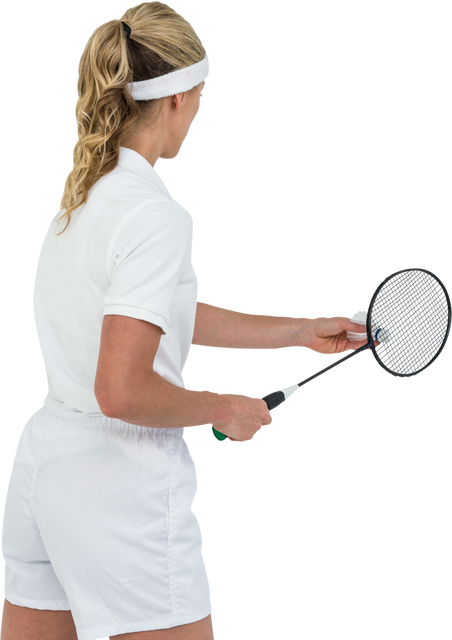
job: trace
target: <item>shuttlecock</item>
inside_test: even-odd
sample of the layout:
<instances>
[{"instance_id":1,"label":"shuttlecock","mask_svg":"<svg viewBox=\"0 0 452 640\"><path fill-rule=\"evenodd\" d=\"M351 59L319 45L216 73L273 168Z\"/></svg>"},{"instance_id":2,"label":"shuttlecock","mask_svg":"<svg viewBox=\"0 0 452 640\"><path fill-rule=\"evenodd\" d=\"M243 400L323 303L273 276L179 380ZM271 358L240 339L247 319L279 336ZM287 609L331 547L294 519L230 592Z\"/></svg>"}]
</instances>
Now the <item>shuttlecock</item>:
<instances>
[{"instance_id":1,"label":"shuttlecock","mask_svg":"<svg viewBox=\"0 0 452 640\"><path fill-rule=\"evenodd\" d=\"M387 342L390 338L390 332L384 328L378 327L372 327L372 336L378 343ZM367 311L358 311L350 320L353 322L365 326L367 321ZM367 340L367 331L362 333L358 333L347 331L347 336L349 340L354 341L360 341Z\"/></svg>"}]
</instances>

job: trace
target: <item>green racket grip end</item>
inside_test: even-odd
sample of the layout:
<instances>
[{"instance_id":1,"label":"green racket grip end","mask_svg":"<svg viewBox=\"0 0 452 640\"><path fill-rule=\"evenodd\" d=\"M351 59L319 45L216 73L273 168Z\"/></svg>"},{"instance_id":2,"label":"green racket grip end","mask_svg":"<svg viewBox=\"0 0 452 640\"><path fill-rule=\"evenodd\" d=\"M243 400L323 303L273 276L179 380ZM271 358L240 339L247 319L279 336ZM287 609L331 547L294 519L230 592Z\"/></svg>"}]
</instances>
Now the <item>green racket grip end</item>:
<instances>
[{"instance_id":1,"label":"green racket grip end","mask_svg":"<svg viewBox=\"0 0 452 640\"><path fill-rule=\"evenodd\" d=\"M223 444L228 438L229 437L225 435L219 431L218 431L212 427L209 427L210 431L210 434L215 441L219 444Z\"/></svg>"},{"instance_id":2,"label":"green racket grip end","mask_svg":"<svg viewBox=\"0 0 452 640\"><path fill-rule=\"evenodd\" d=\"M276 389L273 391L268 391L261 397L267 404L269 411L276 411L281 408L286 401L284 393L280 389ZM218 431L212 427L209 427L212 438L219 444L223 444L229 438L226 436L220 431Z\"/></svg>"}]
</instances>

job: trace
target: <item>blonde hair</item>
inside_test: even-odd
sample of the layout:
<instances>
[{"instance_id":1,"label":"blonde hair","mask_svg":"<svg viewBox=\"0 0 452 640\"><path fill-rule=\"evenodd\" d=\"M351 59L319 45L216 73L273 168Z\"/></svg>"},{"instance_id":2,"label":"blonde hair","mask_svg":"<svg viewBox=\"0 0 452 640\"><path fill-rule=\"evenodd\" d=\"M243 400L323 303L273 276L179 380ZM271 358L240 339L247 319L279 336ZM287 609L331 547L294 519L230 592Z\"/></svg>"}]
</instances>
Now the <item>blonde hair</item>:
<instances>
[{"instance_id":1,"label":"blonde hair","mask_svg":"<svg viewBox=\"0 0 452 640\"><path fill-rule=\"evenodd\" d=\"M158 1L140 4L127 10L120 19L107 22L96 29L87 43L79 64L78 99L76 107L78 138L73 154L74 166L67 178L60 208L65 210L58 222L66 218L66 225L59 235L65 231L71 219L71 212L86 202L89 190L99 179L117 166L121 143L142 121L149 122L159 113L164 98L144 101L134 100L126 88L127 83L155 78L175 70L184 68L202 60L206 54L204 47L190 24L172 8ZM127 40L122 21L131 27L131 35Z\"/></svg>"}]
</instances>

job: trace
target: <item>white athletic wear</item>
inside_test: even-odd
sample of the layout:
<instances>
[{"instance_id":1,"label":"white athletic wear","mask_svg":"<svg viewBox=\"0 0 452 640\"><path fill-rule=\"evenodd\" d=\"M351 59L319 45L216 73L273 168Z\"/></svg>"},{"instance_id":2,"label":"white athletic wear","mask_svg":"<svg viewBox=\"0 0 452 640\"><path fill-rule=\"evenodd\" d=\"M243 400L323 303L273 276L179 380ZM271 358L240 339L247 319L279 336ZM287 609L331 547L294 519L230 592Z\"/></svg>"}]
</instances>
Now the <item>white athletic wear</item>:
<instances>
[{"instance_id":1,"label":"white athletic wear","mask_svg":"<svg viewBox=\"0 0 452 640\"><path fill-rule=\"evenodd\" d=\"M196 310L197 280L191 264L192 220L190 214L172 199L160 178L145 158L133 150L121 147L119 165L91 188L87 203L74 211L68 228L57 238L55 234L63 228L54 218L46 235L39 259L34 296L35 318L48 378L48 392L43 405L26 423L17 448L5 504L2 545L5 562L5 598L13 604L37 609L72 610L79 640L93 640L124 633L168 628L204 619L211 611L209 587L201 550L201 532L191 507L196 491L196 470L183 436L184 428L152 428L131 424L103 415L93 394L103 316L109 314L125 315L156 324L164 330L154 362L154 370L175 385L183 386L182 371L192 339Z\"/></svg>"},{"instance_id":2,"label":"white athletic wear","mask_svg":"<svg viewBox=\"0 0 452 640\"><path fill-rule=\"evenodd\" d=\"M198 522L190 508L197 488L195 467L180 429L147 428L106 417L89 416L69 410L60 402L48 395L42 408L29 419L20 438L7 494L3 528L3 555L6 561L5 580L5 598L13 604L36 609L71 610L79 640L95 640L123 633L167 628L200 620L211 613L208 581L201 552L202 540Z\"/></svg>"},{"instance_id":3,"label":"white athletic wear","mask_svg":"<svg viewBox=\"0 0 452 640\"><path fill-rule=\"evenodd\" d=\"M36 324L48 378L49 394L70 408L91 415L103 415L94 394L94 384L98 359L103 316L109 314L128 316L156 324L164 331L154 360L154 370L175 385L184 387L181 372L188 354L193 334L197 300L197 279L191 263L192 219L189 213L171 197L152 165L136 151L121 146L119 162L115 169L98 180L89 192L87 203L73 212L69 226L59 237L55 235L64 228L55 215L45 237L38 263L33 302Z\"/></svg>"}]
</instances>

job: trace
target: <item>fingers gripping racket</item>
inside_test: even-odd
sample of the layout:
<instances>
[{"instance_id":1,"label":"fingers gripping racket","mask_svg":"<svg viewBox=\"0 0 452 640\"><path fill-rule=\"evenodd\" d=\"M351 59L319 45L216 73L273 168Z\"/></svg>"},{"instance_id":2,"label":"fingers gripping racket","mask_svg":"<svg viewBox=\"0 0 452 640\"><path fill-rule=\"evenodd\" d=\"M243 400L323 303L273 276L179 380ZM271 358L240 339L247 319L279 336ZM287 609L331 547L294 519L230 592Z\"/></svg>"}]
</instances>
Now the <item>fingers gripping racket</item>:
<instances>
[{"instance_id":1,"label":"fingers gripping racket","mask_svg":"<svg viewBox=\"0 0 452 640\"><path fill-rule=\"evenodd\" d=\"M262 398L270 411L283 402L300 387L327 371L370 347L379 364L387 371L395 376L406 377L414 375L422 371L434 361L442 350L449 335L451 320L451 305L448 293L441 281L432 273L423 269L407 269L392 274L381 283L372 297L367 314L366 328L368 343L305 380L289 388L274 392ZM227 436L212 427L215 437L219 440L225 440Z\"/></svg>"}]
</instances>

